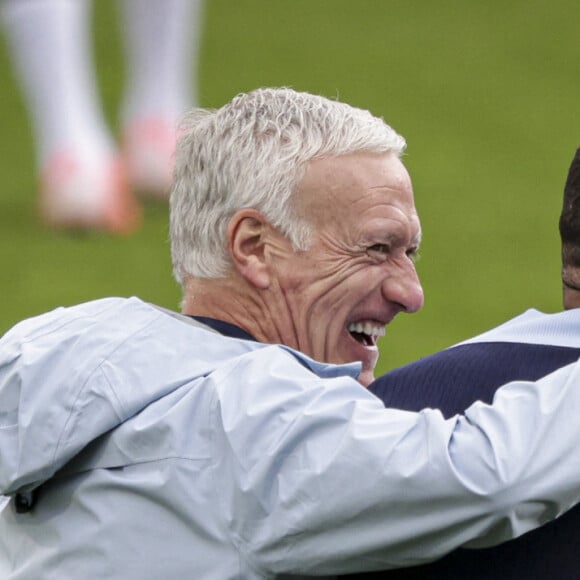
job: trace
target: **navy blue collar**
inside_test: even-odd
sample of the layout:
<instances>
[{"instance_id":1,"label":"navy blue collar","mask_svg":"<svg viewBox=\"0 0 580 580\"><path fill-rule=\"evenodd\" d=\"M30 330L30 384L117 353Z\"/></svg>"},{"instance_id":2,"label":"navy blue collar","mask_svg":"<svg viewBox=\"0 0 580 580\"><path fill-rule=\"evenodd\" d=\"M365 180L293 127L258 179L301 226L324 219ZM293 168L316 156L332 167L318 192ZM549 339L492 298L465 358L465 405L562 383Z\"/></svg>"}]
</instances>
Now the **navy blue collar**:
<instances>
[{"instance_id":1,"label":"navy blue collar","mask_svg":"<svg viewBox=\"0 0 580 580\"><path fill-rule=\"evenodd\" d=\"M241 328L233 324L221 320L203 316L198 316L188 315L192 318L226 336L247 340L256 341L256 339L250 334Z\"/></svg>"}]
</instances>

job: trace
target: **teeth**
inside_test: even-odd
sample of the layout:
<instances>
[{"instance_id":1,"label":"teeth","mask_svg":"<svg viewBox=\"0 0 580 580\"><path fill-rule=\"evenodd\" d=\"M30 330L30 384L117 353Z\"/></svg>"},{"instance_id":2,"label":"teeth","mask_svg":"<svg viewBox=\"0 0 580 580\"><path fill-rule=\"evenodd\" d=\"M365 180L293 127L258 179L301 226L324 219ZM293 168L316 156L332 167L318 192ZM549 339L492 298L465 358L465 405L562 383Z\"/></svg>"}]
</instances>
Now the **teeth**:
<instances>
[{"instance_id":1,"label":"teeth","mask_svg":"<svg viewBox=\"0 0 580 580\"><path fill-rule=\"evenodd\" d=\"M368 335L370 336L381 337L385 336L386 332L385 327L381 325L374 324L370 322L357 322L349 324L348 329L350 332L354 332Z\"/></svg>"}]
</instances>

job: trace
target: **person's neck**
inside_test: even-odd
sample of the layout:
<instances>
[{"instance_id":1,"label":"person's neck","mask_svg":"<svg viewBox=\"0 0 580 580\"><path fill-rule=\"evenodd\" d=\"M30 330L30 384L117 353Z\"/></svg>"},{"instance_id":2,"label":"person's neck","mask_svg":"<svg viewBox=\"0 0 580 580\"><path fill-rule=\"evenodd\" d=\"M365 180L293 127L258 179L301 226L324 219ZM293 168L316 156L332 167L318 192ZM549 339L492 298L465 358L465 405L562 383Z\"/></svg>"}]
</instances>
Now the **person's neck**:
<instances>
[{"instance_id":1,"label":"person's neck","mask_svg":"<svg viewBox=\"0 0 580 580\"><path fill-rule=\"evenodd\" d=\"M191 278L187 282L184 289L184 298L181 312L186 315L212 318L235 325L250 334L258 341L267 343L278 342L275 338L276 334L273 327L273 319L261 298L259 294L241 280L229 278L211 279L206 278L200 279Z\"/></svg>"}]
</instances>

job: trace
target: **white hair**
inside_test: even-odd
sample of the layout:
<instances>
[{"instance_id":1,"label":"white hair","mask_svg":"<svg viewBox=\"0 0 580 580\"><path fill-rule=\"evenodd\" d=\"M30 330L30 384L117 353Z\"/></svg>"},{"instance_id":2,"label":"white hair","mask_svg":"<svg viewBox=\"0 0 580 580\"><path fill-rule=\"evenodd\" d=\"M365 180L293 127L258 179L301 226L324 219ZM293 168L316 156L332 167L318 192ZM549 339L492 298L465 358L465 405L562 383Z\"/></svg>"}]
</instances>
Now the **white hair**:
<instances>
[{"instance_id":1,"label":"white hair","mask_svg":"<svg viewBox=\"0 0 580 580\"><path fill-rule=\"evenodd\" d=\"M405 140L381 119L364 110L333 100L285 88L273 89L260 89L236 96L231 102L216 110L195 109L185 117L176 151L174 180L170 201L170 229L174 275L182 286L187 277L217 278L226 276L231 266L226 246L227 223L237 210L246 207L256 208L288 238L297 250L308 249L312 231L307 219L299 216L293 204L292 195L303 176L308 162L318 158L339 156L359 152L379 153L394 152L400 157L405 149Z\"/></svg>"}]
</instances>

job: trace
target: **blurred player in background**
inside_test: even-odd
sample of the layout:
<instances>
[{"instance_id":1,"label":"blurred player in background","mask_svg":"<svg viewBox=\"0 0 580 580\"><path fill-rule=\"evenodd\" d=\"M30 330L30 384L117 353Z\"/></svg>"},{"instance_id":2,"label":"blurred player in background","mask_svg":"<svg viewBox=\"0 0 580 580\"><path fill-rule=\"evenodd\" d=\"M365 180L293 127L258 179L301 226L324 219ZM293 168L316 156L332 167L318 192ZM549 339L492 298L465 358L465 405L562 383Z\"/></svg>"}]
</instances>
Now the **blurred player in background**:
<instances>
[{"instance_id":1,"label":"blurred player in background","mask_svg":"<svg viewBox=\"0 0 580 580\"><path fill-rule=\"evenodd\" d=\"M37 151L36 162L40 185L39 209L42 220L51 227L62 228L98 229L117 233L129 233L139 226L141 212L134 194L166 199L170 181L177 118L196 103L196 69L202 0L124 0L120 3L123 19L122 27L127 61L127 77L120 114L120 134L119 143L107 125L100 102L92 52L90 15L92 7L90 0L4 0L1 6L6 38L31 116Z\"/></svg>"}]
</instances>

